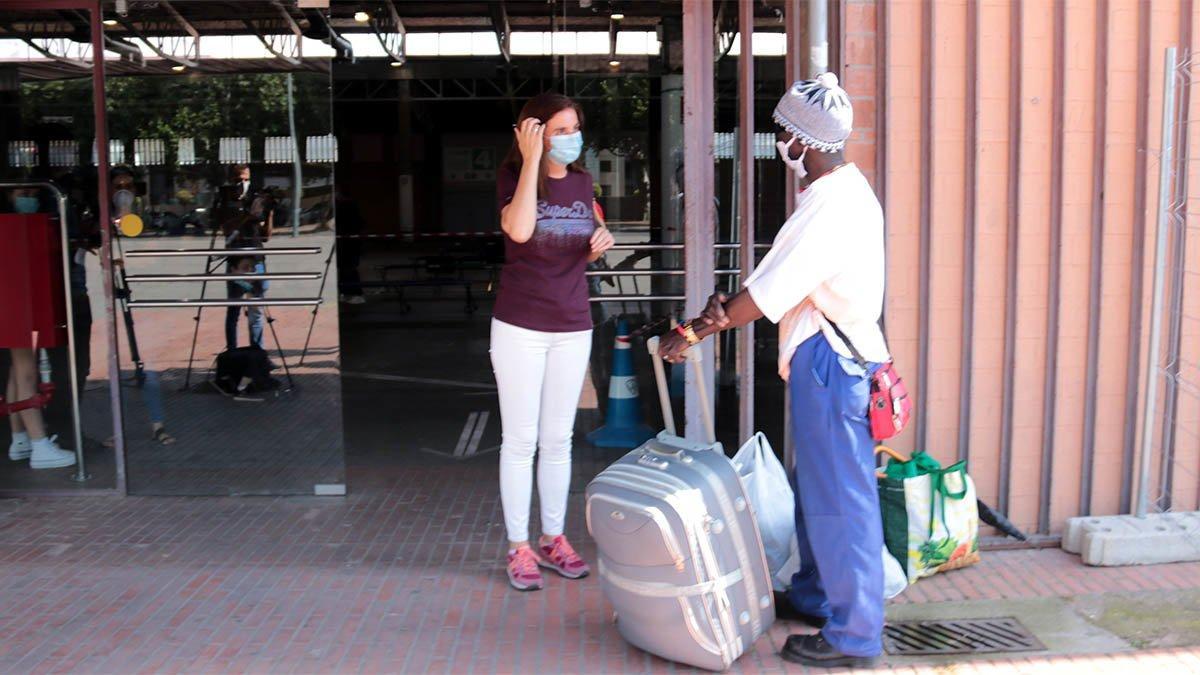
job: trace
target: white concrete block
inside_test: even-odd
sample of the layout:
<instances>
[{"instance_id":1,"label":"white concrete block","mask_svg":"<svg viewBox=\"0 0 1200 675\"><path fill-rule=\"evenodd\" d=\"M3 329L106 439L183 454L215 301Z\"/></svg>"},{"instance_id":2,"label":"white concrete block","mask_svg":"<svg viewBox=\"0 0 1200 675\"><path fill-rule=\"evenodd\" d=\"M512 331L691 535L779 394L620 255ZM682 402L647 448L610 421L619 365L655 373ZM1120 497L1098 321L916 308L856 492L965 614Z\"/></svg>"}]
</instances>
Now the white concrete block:
<instances>
[{"instance_id":1,"label":"white concrete block","mask_svg":"<svg viewBox=\"0 0 1200 675\"><path fill-rule=\"evenodd\" d=\"M1089 516L1085 517L1077 517L1068 519L1063 537L1061 546L1063 550L1075 554L1079 554L1081 550L1083 535L1089 525L1102 525L1101 517Z\"/></svg>"},{"instance_id":2,"label":"white concrete block","mask_svg":"<svg viewBox=\"0 0 1200 675\"><path fill-rule=\"evenodd\" d=\"M1183 512L1179 513L1155 514L1143 518L1127 515L1074 519L1082 522L1074 525L1078 549L1085 564L1097 566L1115 566L1141 564L1155 564L1186 561L1200 561L1200 512ZM1064 537L1064 549L1068 545Z\"/></svg>"}]
</instances>

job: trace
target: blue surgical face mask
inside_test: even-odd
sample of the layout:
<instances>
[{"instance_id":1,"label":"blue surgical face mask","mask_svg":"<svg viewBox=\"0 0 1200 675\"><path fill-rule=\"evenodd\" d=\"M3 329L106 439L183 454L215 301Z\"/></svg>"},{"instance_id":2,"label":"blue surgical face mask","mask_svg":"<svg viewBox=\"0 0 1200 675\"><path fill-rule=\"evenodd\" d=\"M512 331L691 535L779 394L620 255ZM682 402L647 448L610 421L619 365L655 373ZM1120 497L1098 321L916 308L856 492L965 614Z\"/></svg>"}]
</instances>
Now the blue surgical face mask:
<instances>
[{"instance_id":1,"label":"blue surgical face mask","mask_svg":"<svg viewBox=\"0 0 1200 675\"><path fill-rule=\"evenodd\" d=\"M560 164L566 165L570 164L579 158L583 147L582 133L578 131L573 133L554 136L550 137L550 148L547 153L550 158Z\"/></svg>"},{"instance_id":2,"label":"blue surgical face mask","mask_svg":"<svg viewBox=\"0 0 1200 675\"><path fill-rule=\"evenodd\" d=\"M25 196L19 196L14 198L14 207L16 212L24 214L35 213L39 210L39 200L37 197Z\"/></svg>"}]
</instances>

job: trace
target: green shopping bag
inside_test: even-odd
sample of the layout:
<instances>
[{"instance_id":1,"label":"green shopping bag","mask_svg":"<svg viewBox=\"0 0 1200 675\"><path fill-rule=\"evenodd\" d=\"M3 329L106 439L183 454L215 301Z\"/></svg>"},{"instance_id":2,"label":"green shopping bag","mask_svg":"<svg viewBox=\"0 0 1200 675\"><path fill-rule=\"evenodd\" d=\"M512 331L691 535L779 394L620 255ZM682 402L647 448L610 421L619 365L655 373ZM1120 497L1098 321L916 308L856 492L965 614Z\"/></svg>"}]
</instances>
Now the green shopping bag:
<instances>
[{"instance_id":1,"label":"green shopping bag","mask_svg":"<svg viewBox=\"0 0 1200 675\"><path fill-rule=\"evenodd\" d=\"M975 487L962 461L943 469L937 461L922 451L917 451L909 460L884 445L876 449L889 455L888 465L877 477L885 545L888 550L904 567L910 583L938 572L964 567L979 561L978 544L979 519Z\"/></svg>"}]
</instances>

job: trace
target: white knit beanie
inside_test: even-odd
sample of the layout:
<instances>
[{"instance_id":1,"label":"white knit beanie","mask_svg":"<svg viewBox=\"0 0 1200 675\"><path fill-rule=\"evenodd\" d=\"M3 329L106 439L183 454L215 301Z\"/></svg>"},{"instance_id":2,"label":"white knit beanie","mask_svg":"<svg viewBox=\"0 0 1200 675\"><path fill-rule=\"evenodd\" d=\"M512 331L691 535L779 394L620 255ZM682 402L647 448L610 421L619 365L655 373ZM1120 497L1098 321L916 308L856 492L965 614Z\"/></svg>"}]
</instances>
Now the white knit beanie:
<instances>
[{"instance_id":1,"label":"white knit beanie","mask_svg":"<svg viewBox=\"0 0 1200 675\"><path fill-rule=\"evenodd\" d=\"M838 84L837 75L827 71L814 79L795 82L778 102L773 115L774 121L806 145L821 152L835 152L843 148L853 128L853 111L848 95Z\"/></svg>"}]
</instances>

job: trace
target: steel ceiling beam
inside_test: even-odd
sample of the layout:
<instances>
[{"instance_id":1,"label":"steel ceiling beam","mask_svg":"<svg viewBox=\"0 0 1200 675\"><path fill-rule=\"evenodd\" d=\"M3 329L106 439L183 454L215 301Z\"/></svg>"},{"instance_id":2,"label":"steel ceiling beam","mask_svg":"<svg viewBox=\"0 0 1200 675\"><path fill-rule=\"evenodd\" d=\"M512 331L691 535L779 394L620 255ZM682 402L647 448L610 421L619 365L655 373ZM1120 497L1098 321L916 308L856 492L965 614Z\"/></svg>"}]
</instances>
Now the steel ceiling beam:
<instances>
[{"instance_id":1,"label":"steel ceiling beam","mask_svg":"<svg viewBox=\"0 0 1200 675\"><path fill-rule=\"evenodd\" d=\"M168 19L143 19L136 22L130 20L128 16L118 17L117 21L128 31L145 43L159 57L189 68L199 68L200 44L200 32L174 8L168 0L161 0L158 5L167 11ZM177 27L185 31L183 36L168 33L168 27Z\"/></svg>"},{"instance_id":2,"label":"steel ceiling beam","mask_svg":"<svg viewBox=\"0 0 1200 675\"><path fill-rule=\"evenodd\" d=\"M250 29L269 52L277 58L293 66L302 66L302 30L287 10L279 1L275 0L272 4L282 19L284 27L289 30L291 34L278 34L263 32L257 23L249 19L243 19L243 24Z\"/></svg>"},{"instance_id":3,"label":"steel ceiling beam","mask_svg":"<svg viewBox=\"0 0 1200 675\"><path fill-rule=\"evenodd\" d=\"M88 70L92 68L94 57L91 53L91 46L86 37L80 40L79 36L86 36L88 30L86 22L79 24L74 21L75 16L68 16L66 21L76 29L72 35L63 35L60 21L51 21L25 22L21 31L10 23L0 24L6 32L19 39L48 59L75 68ZM106 50L118 54L123 61L144 67L144 60L140 50L137 46L104 34L103 41Z\"/></svg>"}]
</instances>

